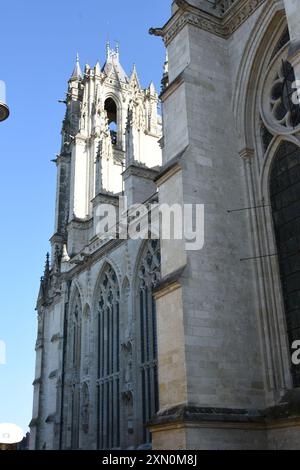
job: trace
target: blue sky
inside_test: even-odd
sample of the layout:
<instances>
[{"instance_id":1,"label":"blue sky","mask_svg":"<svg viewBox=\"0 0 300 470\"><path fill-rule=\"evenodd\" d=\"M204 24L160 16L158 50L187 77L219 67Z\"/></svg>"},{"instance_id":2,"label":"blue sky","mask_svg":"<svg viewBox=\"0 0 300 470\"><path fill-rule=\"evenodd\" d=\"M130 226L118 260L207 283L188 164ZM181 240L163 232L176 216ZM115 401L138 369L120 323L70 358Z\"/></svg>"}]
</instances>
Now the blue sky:
<instances>
[{"instance_id":1,"label":"blue sky","mask_svg":"<svg viewBox=\"0 0 300 470\"><path fill-rule=\"evenodd\" d=\"M98 59L103 63L105 55L105 44L108 38L113 43L116 39L120 44L121 63L128 73L135 62L141 82L146 87L152 79L159 89L164 59L164 48L160 39L149 36L147 30L152 26L161 26L169 17L171 0L153 0L146 2L139 0L117 0L110 2L100 0L53 0L49 1L31 0L12 0L1 4L0 53L0 79L5 81L7 89L7 100L11 110L11 117L5 122L0 124L0 200L1 216L0 247L0 340L5 341L7 350L7 365L0 365L0 422L13 422L26 430L31 417L32 399L32 383L34 376L36 325L35 305L46 252L49 248L48 240L53 233L56 173L55 165L51 161L60 148L60 129L65 107L57 101L64 98L68 79L73 69L77 50L80 55L82 68L86 62L93 66Z\"/></svg>"}]
</instances>

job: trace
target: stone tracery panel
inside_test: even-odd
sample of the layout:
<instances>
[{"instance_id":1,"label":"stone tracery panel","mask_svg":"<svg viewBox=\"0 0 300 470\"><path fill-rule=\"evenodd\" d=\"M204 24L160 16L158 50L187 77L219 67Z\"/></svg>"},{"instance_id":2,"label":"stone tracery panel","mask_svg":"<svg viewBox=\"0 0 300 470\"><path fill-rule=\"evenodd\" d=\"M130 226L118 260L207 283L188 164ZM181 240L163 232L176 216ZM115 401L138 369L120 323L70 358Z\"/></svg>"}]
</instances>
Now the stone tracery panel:
<instances>
[{"instance_id":1,"label":"stone tracery panel","mask_svg":"<svg viewBox=\"0 0 300 470\"><path fill-rule=\"evenodd\" d=\"M120 447L120 295L118 282L116 274L111 266L107 265L100 279L98 297L98 330L97 334L98 358L97 384L98 388L98 414L97 419L98 449L111 449Z\"/></svg>"}]
</instances>

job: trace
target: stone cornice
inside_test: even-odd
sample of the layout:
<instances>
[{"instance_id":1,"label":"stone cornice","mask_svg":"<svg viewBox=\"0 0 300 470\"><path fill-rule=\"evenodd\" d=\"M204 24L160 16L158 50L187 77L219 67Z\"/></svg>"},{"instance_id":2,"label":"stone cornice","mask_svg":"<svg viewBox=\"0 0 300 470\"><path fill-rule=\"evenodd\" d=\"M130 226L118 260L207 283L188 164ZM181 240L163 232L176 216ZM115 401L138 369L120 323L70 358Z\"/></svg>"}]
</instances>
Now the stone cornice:
<instances>
[{"instance_id":1,"label":"stone cornice","mask_svg":"<svg viewBox=\"0 0 300 470\"><path fill-rule=\"evenodd\" d=\"M157 300L175 291L176 290L181 288L182 286L180 281L184 272L186 268L186 264L174 272L163 278L161 280L157 287L154 289L153 293L155 300Z\"/></svg>"},{"instance_id":2,"label":"stone cornice","mask_svg":"<svg viewBox=\"0 0 300 470\"><path fill-rule=\"evenodd\" d=\"M119 197L113 194L112 194L105 192L99 192L92 201L93 206L95 206L99 204L110 204L116 207L120 206L119 205Z\"/></svg>"},{"instance_id":3,"label":"stone cornice","mask_svg":"<svg viewBox=\"0 0 300 470\"><path fill-rule=\"evenodd\" d=\"M69 227L75 228L81 230L86 230L92 227L93 219L91 218L85 219L81 219L74 217L73 219L69 221L68 226Z\"/></svg>"},{"instance_id":4,"label":"stone cornice","mask_svg":"<svg viewBox=\"0 0 300 470\"><path fill-rule=\"evenodd\" d=\"M188 24L202 29L222 38L227 39L252 15L253 12L267 0L240 0L231 6L222 18L213 14L190 5L187 6L185 1L185 8L179 8L169 21L161 28L151 28L149 32L151 34L162 37L167 47L170 43L179 32Z\"/></svg>"},{"instance_id":5,"label":"stone cornice","mask_svg":"<svg viewBox=\"0 0 300 470\"><path fill-rule=\"evenodd\" d=\"M165 183L165 182L177 173L182 169L181 165L181 161L187 150L189 146L187 146L171 159L162 167L160 172L156 178L155 181L158 187Z\"/></svg>"},{"instance_id":6,"label":"stone cornice","mask_svg":"<svg viewBox=\"0 0 300 470\"><path fill-rule=\"evenodd\" d=\"M178 405L174 407L166 408L158 413L149 423L150 430L155 431L190 426L198 426L204 428L223 428L246 429L257 429L266 430L295 427L300 427L300 391L296 389L290 391L276 404L273 407L265 409L245 409L222 408L206 407L184 404Z\"/></svg>"},{"instance_id":7,"label":"stone cornice","mask_svg":"<svg viewBox=\"0 0 300 470\"><path fill-rule=\"evenodd\" d=\"M123 173L123 177L125 181L129 176L134 176L146 179L151 180L153 181L157 176L159 174L159 170L154 169L141 166L134 163L132 163Z\"/></svg>"},{"instance_id":8,"label":"stone cornice","mask_svg":"<svg viewBox=\"0 0 300 470\"><path fill-rule=\"evenodd\" d=\"M178 89L180 85L184 83L184 72L182 72L176 77L174 81L169 84L161 94L160 97L161 101L163 102L172 94Z\"/></svg>"}]
</instances>

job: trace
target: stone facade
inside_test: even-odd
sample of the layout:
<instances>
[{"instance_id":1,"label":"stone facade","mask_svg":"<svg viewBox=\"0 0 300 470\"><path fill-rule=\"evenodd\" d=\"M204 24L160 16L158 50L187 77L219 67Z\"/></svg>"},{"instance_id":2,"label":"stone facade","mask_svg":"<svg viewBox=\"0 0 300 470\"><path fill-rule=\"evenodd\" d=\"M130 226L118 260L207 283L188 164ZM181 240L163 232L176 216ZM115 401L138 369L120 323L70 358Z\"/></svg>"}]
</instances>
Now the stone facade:
<instances>
[{"instance_id":1,"label":"stone facade","mask_svg":"<svg viewBox=\"0 0 300 470\"><path fill-rule=\"evenodd\" d=\"M142 92L135 70L129 80L119 63L118 52L108 49L106 66L86 69L83 79L78 62L69 84L62 151L58 159L58 184L56 232L52 240L52 259L47 261L38 302L38 321L37 362L31 440L31 448L134 448L150 444L157 449L300 449L300 370L291 361L292 342L300 337L299 247L300 183L299 163L300 108L293 98L293 82L299 77L300 10L297 0L175 0L172 6L172 16L165 26L149 30L164 40L168 55L163 81L163 139L156 110L158 97L152 85ZM136 241L112 240L104 242L95 237L95 219L99 205L109 203L119 206L118 195L123 189L131 204L158 200L163 204L205 204L205 245L201 251L187 251L185 240ZM162 163L160 167L159 142L162 147ZM108 127L117 120L117 130Z\"/></svg>"},{"instance_id":2,"label":"stone facade","mask_svg":"<svg viewBox=\"0 0 300 470\"><path fill-rule=\"evenodd\" d=\"M56 161L58 170L56 216L56 231L51 240L53 256L47 258L37 306L38 316L38 337L36 347L36 378L34 382L34 406L31 427L31 449L59 449L136 448L150 443L150 434L145 425L158 409L157 360L155 325L155 306L151 291L159 281L160 263L159 241L125 240L116 239L108 242L99 238L96 220L99 206L107 203L119 209L119 196L127 196L129 206L152 200L157 201L157 188L155 182L161 163L161 119L157 112L158 96L152 83L147 89L141 89L136 68L128 78L120 63L118 49L113 50L108 46L105 66L86 67L83 75L78 60L68 86L66 103L67 109L62 130L62 150Z\"/></svg>"},{"instance_id":3,"label":"stone facade","mask_svg":"<svg viewBox=\"0 0 300 470\"><path fill-rule=\"evenodd\" d=\"M155 293L157 299L160 411L152 422L153 448L164 449L173 447L190 449L299 448L299 371L292 367L289 346L299 333L299 310L292 321L290 278L287 274L284 247L283 209L279 212L278 189L282 183L274 162L282 157L299 160L299 107L282 99L293 70L297 77L298 53L300 7L294 1L238 0L227 2L191 1L180 0L173 2L173 16L163 28L149 30L153 34L163 37L168 53L168 85L162 95L164 123L163 177L158 180L160 203L205 204L205 246L200 252L186 251L185 246L161 240L162 280L175 272L180 273L169 289L164 286ZM290 231L300 211L288 198L284 200L290 210ZM290 272L296 271L299 255L295 249L288 251L295 263ZM289 243L299 241L299 226L287 238ZM290 62L288 78L281 65ZM180 119L173 120L177 109L181 110ZM299 278L293 289L299 293ZM296 299L292 309L296 309L300 302Z\"/></svg>"}]
</instances>

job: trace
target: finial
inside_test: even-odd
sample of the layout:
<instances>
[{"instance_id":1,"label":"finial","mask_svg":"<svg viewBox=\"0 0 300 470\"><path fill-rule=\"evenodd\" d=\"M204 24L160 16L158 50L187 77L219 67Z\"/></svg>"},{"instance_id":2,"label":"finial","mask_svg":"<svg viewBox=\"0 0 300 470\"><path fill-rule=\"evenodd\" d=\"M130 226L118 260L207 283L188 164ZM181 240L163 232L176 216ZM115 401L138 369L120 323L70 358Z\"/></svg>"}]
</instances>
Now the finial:
<instances>
[{"instance_id":1,"label":"finial","mask_svg":"<svg viewBox=\"0 0 300 470\"><path fill-rule=\"evenodd\" d=\"M119 42L117 41L116 43L115 50L118 61L119 59Z\"/></svg>"},{"instance_id":2,"label":"finial","mask_svg":"<svg viewBox=\"0 0 300 470\"><path fill-rule=\"evenodd\" d=\"M50 271L50 257L49 252L47 252L46 257L45 267L44 272L44 278L48 278Z\"/></svg>"},{"instance_id":3,"label":"finial","mask_svg":"<svg viewBox=\"0 0 300 470\"><path fill-rule=\"evenodd\" d=\"M81 79L82 77L82 73L80 65L79 56L78 52L77 51L76 58L76 63L72 74L71 79Z\"/></svg>"},{"instance_id":4,"label":"finial","mask_svg":"<svg viewBox=\"0 0 300 470\"><path fill-rule=\"evenodd\" d=\"M168 52L166 49L166 55L163 70L163 77L161 83L162 87L162 91L163 91L168 87L169 83L169 67L168 56Z\"/></svg>"},{"instance_id":5,"label":"finial","mask_svg":"<svg viewBox=\"0 0 300 470\"><path fill-rule=\"evenodd\" d=\"M110 56L110 42L111 41L107 40L106 45L106 59L108 60Z\"/></svg>"}]
</instances>

